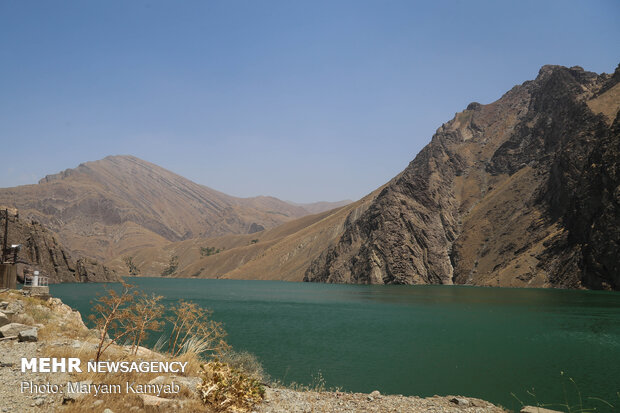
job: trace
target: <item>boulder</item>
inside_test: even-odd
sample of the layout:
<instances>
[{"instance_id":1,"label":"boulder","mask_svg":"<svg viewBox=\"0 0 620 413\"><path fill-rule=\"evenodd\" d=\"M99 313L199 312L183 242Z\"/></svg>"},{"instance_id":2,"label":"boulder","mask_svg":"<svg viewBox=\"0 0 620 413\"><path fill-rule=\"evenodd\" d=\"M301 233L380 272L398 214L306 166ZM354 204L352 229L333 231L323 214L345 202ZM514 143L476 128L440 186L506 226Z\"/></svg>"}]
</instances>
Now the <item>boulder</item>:
<instances>
[{"instance_id":1,"label":"boulder","mask_svg":"<svg viewBox=\"0 0 620 413\"><path fill-rule=\"evenodd\" d=\"M466 407L470 405L470 401L468 399L460 397L454 397L450 399L450 402L460 406Z\"/></svg>"},{"instance_id":2,"label":"boulder","mask_svg":"<svg viewBox=\"0 0 620 413\"><path fill-rule=\"evenodd\" d=\"M8 313L13 314L19 314L24 312L24 305L22 301L20 300L15 300L17 301L10 302L6 307L6 311L2 311L6 314Z\"/></svg>"},{"instance_id":3,"label":"boulder","mask_svg":"<svg viewBox=\"0 0 620 413\"><path fill-rule=\"evenodd\" d=\"M60 299L56 298L51 298L47 300L47 302L51 308L51 311L63 317L66 321L74 323L80 328L87 329L87 328L82 319L80 312L72 309L71 307L63 303Z\"/></svg>"},{"instance_id":4,"label":"boulder","mask_svg":"<svg viewBox=\"0 0 620 413\"><path fill-rule=\"evenodd\" d=\"M20 332L32 328L31 326L26 325L18 323L10 323L0 327L0 338L7 337L17 336Z\"/></svg>"},{"instance_id":5,"label":"boulder","mask_svg":"<svg viewBox=\"0 0 620 413\"><path fill-rule=\"evenodd\" d=\"M6 314L2 312L0 312L0 327L10 323L10 322Z\"/></svg>"},{"instance_id":6,"label":"boulder","mask_svg":"<svg viewBox=\"0 0 620 413\"><path fill-rule=\"evenodd\" d=\"M33 327L23 331L18 332L18 341L21 342L34 342L38 341L38 329Z\"/></svg>"}]
</instances>

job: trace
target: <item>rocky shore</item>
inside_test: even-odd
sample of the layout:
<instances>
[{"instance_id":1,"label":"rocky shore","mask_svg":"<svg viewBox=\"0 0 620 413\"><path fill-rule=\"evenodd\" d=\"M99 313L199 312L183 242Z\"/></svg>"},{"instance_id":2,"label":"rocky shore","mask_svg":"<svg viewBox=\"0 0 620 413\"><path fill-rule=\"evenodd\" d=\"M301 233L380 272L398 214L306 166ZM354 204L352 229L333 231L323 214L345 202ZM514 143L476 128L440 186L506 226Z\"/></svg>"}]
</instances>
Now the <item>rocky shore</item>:
<instances>
[{"instance_id":1,"label":"rocky shore","mask_svg":"<svg viewBox=\"0 0 620 413\"><path fill-rule=\"evenodd\" d=\"M188 359L188 371L178 375L162 375L154 372L131 376L125 374L59 373L21 372L21 358L58 357L77 357L87 361L92 359L96 348L97 332L86 327L79 313L55 298L44 301L26 296L19 291L9 290L0 293L0 412L64 411L69 412L85 411L109 413L113 412L196 411L212 412L219 411L210 406L205 406L200 399L197 388L201 381L199 365ZM286 388L265 386L264 400L250 410L257 413L354 412L442 412L500 413L506 410L485 401L461 396L437 396L426 398L397 395L382 395L377 391L367 394L332 391L300 391ZM79 383L91 388L97 383L119 383L123 381L159 385L175 382L181 390L172 394L134 394L130 392L122 394L67 392L67 383ZM136 355L130 354L129 347L113 345L105 355L104 359L132 361L168 360L163 355L141 347ZM38 386L39 390L56 386L60 392L32 391Z\"/></svg>"}]
</instances>

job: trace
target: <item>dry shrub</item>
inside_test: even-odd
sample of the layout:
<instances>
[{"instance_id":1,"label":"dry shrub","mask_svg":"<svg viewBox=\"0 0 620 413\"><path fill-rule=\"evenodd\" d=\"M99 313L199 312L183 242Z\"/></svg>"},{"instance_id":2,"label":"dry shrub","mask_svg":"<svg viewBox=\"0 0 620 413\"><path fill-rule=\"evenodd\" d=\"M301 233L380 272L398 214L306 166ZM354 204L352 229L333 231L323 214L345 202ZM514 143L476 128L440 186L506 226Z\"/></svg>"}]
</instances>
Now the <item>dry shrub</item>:
<instances>
[{"instance_id":1,"label":"dry shrub","mask_svg":"<svg viewBox=\"0 0 620 413\"><path fill-rule=\"evenodd\" d=\"M263 366L255 355L246 351L241 351L239 352L229 349L219 356L219 361L229 365L233 368L238 370L263 383L268 383L270 379L269 375L264 370Z\"/></svg>"},{"instance_id":2,"label":"dry shrub","mask_svg":"<svg viewBox=\"0 0 620 413\"><path fill-rule=\"evenodd\" d=\"M132 319L132 315L127 306L137 297L138 292L133 290L134 286L121 280L120 282L122 287L120 294L110 288L106 288L107 295L99 297L93 307L94 313L88 317L94 323L99 334L99 343L96 354L95 361L99 361L102 355L112 344L117 343L122 339L133 334L135 330L131 324ZM108 336L111 338L105 342Z\"/></svg>"},{"instance_id":3,"label":"dry shrub","mask_svg":"<svg viewBox=\"0 0 620 413\"><path fill-rule=\"evenodd\" d=\"M137 354L138 349L142 341L148 337L150 331L160 331L163 326L163 322L159 320L163 317L164 307L160 302L164 297L154 295L148 296L142 293L128 309L128 317L130 326L133 331L130 335L132 342L132 350L133 354Z\"/></svg>"},{"instance_id":4,"label":"dry shrub","mask_svg":"<svg viewBox=\"0 0 620 413\"><path fill-rule=\"evenodd\" d=\"M203 371L202 376L203 382L198 388L201 397L204 403L212 407L217 411L236 413L242 413L250 411L253 406L261 402L264 397L264 389L259 381L226 364L219 361L212 361L201 366Z\"/></svg>"}]
</instances>

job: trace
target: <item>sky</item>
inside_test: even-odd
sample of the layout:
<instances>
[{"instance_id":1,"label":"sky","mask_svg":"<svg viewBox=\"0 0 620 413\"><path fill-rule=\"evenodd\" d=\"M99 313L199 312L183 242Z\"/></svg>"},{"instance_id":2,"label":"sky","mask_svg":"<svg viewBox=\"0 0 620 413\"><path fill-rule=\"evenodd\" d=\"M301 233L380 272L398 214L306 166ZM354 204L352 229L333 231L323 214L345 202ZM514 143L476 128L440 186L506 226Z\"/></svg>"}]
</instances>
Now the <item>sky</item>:
<instances>
[{"instance_id":1,"label":"sky","mask_svg":"<svg viewBox=\"0 0 620 413\"><path fill-rule=\"evenodd\" d=\"M472 102L491 103L516 84L535 78L542 64L578 65L595 72L613 72L620 60L620 1L346 1L234 0L212 1L0 1L0 188L34 183L47 175L110 155L130 154L161 166L201 184L240 197L267 195L298 202L357 200L399 174L431 138L435 130Z\"/></svg>"}]
</instances>

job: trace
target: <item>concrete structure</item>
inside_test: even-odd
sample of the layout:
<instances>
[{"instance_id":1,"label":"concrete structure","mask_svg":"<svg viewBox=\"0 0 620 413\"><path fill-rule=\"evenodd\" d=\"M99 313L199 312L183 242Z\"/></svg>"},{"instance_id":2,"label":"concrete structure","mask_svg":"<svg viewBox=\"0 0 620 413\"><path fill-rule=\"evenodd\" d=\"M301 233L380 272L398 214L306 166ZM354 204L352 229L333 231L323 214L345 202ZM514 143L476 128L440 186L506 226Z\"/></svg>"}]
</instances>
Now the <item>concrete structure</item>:
<instances>
[{"instance_id":1,"label":"concrete structure","mask_svg":"<svg viewBox=\"0 0 620 413\"><path fill-rule=\"evenodd\" d=\"M40 275L39 271L35 271L33 276L25 276L24 284L23 288L24 292L29 292L31 296L49 296L48 277Z\"/></svg>"}]
</instances>

